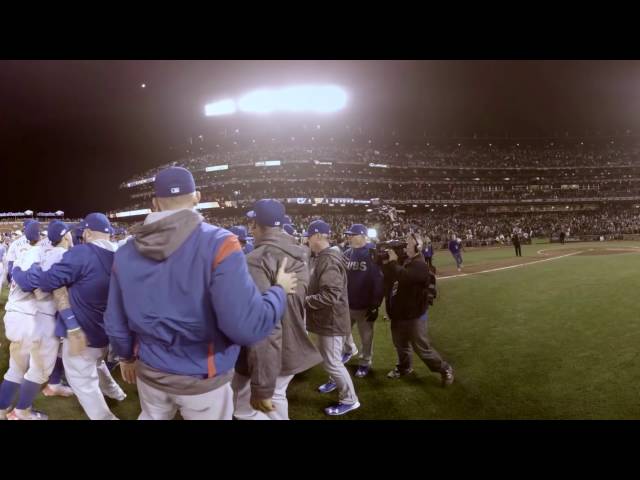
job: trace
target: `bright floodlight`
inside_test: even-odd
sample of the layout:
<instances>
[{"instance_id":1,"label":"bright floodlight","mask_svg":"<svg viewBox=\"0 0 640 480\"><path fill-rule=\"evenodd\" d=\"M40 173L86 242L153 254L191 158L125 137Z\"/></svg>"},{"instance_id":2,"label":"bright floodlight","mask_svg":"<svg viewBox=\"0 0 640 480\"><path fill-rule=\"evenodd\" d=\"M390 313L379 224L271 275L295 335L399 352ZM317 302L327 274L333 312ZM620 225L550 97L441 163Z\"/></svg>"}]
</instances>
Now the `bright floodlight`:
<instances>
[{"instance_id":1,"label":"bright floodlight","mask_svg":"<svg viewBox=\"0 0 640 480\"><path fill-rule=\"evenodd\" d=\"M316 85L288 87L276 90L268 89L256 90L245 95L238 100L238 107L241 111L251 113L269 113L277 111L292 112L302 112L306 111L320 113L329 113L343 109L347 102L347 96L344 90L334 85Z\"/></svg>"},{"instance_id":2,"label":"bright floodlight","mask_svg":"<svg viewBox=\"0 0 640 480\"><path fill-rule=\"evenodd\" d=\"M231 99L227 99L212 103L205 106L205 116L217 116L221 115L232 114L236 112L236 108L235 101Z\"/></svg>"},{"instance_id":3,"label":"bright floodlight","mask_svg":"<svg viewBox=\"0 0 640 480\"><path fill-rule=\"evenodd\" d=\"M377 238L377 230L373 228L368 228L367 231L367 237L373 239Z\"/></svg>"}]
</instances>

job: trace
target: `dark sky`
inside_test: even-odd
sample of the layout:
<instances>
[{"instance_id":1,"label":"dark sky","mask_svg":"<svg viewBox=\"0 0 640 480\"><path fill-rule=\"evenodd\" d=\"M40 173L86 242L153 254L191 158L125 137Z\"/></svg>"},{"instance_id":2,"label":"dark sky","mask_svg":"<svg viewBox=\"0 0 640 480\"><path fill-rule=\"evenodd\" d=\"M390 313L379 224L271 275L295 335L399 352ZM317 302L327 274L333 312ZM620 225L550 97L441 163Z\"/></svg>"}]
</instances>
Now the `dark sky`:
<instances>
[{"instance_id":1,"label":"dark sky","mask_svg":"<svg viewBox=\"0 0 640 480\"><path fill-rule=\"evenodd\" d=\"M550 135L556 132L594 130L638 130L640 114L640 61L249 61L0 61L0 150L2 157L0 211L38 210L47 211L63 210L72 216L122 206L122 193L116 188L123 180L148 168L177 158L176 150L189 137L241 120L229 117L214 119L203 117L203 106L209 101L236 96L254 88L302 83L336 83L344 86L350 94L349 108L327 121L385 127L408 132L412 127L436 135L504 134L517 135ZM314 117L301 117L299 122L314 121Z\"/></svg>"}]
</instances>

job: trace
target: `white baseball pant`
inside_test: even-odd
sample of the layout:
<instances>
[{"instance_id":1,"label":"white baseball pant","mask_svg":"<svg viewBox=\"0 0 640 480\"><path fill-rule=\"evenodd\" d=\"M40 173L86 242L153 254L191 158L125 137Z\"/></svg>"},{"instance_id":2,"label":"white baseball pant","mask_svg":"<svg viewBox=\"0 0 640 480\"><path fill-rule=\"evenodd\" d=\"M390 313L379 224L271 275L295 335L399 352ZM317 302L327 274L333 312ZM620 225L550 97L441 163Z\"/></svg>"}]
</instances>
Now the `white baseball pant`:
<instances>
[{"instance_id":1,"label":"white baseball pant","mask_svg":"<svg viewBox=\"0 0 640 480\"><path fill-rule=\"evenodd\" d=\"M233 393L229 382L209 392L197 395L177 395L167 393L149 385L137 378L137 387L142 411L137 420L172 420L178 410L184 420L231 420L233 413Z\"/></svg>"},{"instance_id":2,"label":"white baseball pant","mask_svg":"<svg viewBox=\"0 0 640 480\"><path fill-rule=\"evenodd\" d=\"M239 420L289 420L288 413L288 401L286 395L287 388L294 376L277 376L274 393L271 400L275 410L268 413L264 413L253 408L250 403L251 395L250 378L239 374L235 373L232 385L234 396L234 416Z\"/></svg>"},{"instance_id":3,"label":"white baseball pant","mask_svg":"<svg viewBox=\"0 0 640 480\"><path fill-rule=\"evenodd\" d=\"M346 404L354 404L358 402L358 398L356 394L354 385L348 370L342 362L342 354L346 340L346 336L329 336L317 335L317 343L318 349L323 359L323 366L325 370L336 383L339 393L339 402Z\"/></svg>"},{"instance_id":4,"label":"white baseball pant","mask_svg":"<svg viewBox=\"0 0 640 480\"><path fill-rule=\"evenodd\" d=\"M82 354L74 356L70 355L68 341L63 341L62 356L66 377L69 384L86 414L92 420L116 420L117 418L110 410L106 403L104 395L114 398L124 398L125 394L112 377L104 363L104 359L107 353L107 347L99 348L87 347Z\"/></svg>"},{"instance_id":5,"label":"white baseball pant","mask_svg":"<svg viewBox=\"0 0 640 480\"><path fill-rule=\"evenodd\" d=\"M10 312L5 312L4 321L6 338L10 341L10 351L9 368L5 374L4 379L16 383L21 384L29 367L29 363L30 351L32 344L31 340L35 326L35 315L31 315L19 312Z\"/></svg>"}]
</instances>

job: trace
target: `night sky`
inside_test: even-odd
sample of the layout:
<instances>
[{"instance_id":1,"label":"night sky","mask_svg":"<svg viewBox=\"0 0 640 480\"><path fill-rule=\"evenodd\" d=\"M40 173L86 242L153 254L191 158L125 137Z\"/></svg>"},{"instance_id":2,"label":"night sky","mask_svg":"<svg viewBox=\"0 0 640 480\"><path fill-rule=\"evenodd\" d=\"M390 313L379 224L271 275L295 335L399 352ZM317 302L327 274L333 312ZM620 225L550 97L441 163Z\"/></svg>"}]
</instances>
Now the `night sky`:
<instances>
[{"instance_id":1,"label":"night sky","mask_svg":"<svg viewBox=\"0 0 640 480\"><path fill-rule=\"evenodd\" d=\"M407 134L422 130L430 135L501 135L546 136L569 131L577 135L585 131L640 131L640 61L192 61L0 61L0 153L2 161L0 211L54 211L60 209L73 216L81 216L90 211L104 211L121 206L125 198L117 187L124 180L151 167L177 159L189 136L208 134L226 123L236 125L242 118L205 118L202 109L208 102L239 95L255 88L303 83L334 83L345 87L351 97L348 108L321 121L396 129ZM316 120L311 116L300 116L300 123Z\"/></svg>"}]
</instances>

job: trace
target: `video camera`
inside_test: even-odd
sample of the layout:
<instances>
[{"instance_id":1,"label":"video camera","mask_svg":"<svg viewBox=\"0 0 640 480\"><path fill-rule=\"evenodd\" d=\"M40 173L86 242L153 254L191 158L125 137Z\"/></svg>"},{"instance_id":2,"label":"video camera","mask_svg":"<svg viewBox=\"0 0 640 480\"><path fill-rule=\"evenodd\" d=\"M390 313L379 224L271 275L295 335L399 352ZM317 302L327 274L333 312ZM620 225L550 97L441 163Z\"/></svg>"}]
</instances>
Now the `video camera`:
<instances>
[{"instance_id":1,"label":"video camera","mask_svg":"<svg viewBox=\"0 0 640 480\"><path fill-rule=\"evenodd\" d=\"M407 242L403 240L388 240L390 241L380 242L374 247L369 250L370 255L373 262L379 265L382 265L383 261L389 260L389 255L386 250L393 250L398 257L398 262L402 263L407 257L405 250L407 246Z\"/></svg>"}]
</instances>

